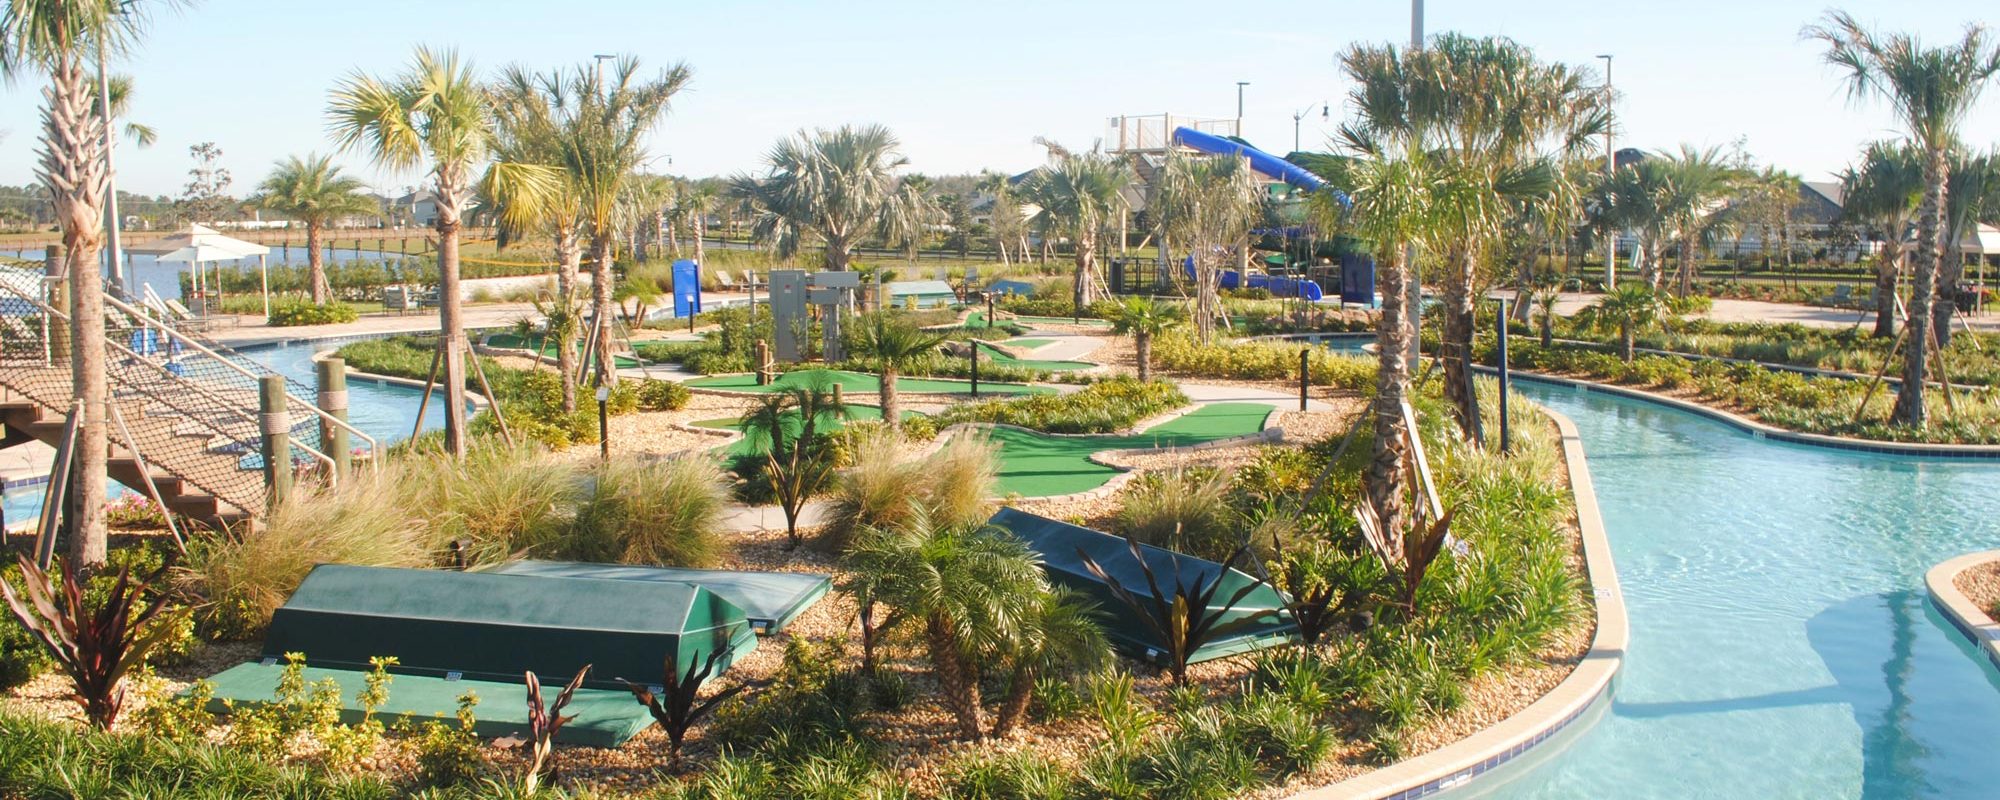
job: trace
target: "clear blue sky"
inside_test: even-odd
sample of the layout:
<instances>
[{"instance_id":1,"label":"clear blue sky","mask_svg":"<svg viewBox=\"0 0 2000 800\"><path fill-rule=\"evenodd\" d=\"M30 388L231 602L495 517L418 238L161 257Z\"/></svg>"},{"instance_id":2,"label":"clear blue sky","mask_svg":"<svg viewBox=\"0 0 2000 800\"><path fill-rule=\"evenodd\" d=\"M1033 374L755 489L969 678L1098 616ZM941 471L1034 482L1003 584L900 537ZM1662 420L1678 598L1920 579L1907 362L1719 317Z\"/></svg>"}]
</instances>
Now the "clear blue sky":
<instances>
[{"instance_id":1,"label":"clear blue sky","mask_svg":"<svg viewBox=\"0 0 2000 800\"><path fill-rule=\"evenodd\" d=\"M684 59L695 75L656 139L657 170L701 177L753 169L774 139L803 127L879 121L897 132L915 170L937 173L1024 169L1041 162L1033 135L1088 147L1113 115L1159 113L1231 117L1235 111L1235 81L1247 81L1245 135L1280 154L1292 145L1292 112L1323 100L1334 100L1337 123L1345 88L1334 55L1353 41L1408 41L1410 5L1402 0L1287 2L831 2L450 2L207 0L155 20L147 41L120 68L137 78L133 117L159 129L161 141L149 150L119 149L120 187L149 194L179 194L194 142L216 141L242 195L283 155L329 149L323 114L329 87L356 68L379 74L398 70L418 43L456 47L487 70L515 61L543 69L586 61L594 53L630 53L655 66ZM1430 0L1428 30L1511 36L1552 59L1592 64L1597 53L1615 53L1621 146L1727 145L1741 136L1757 158L1818 180L1847 163L1864 142L1891 134L1892 121L1884 107L1850 105L1814 43L1800 41L1798 31L1828 8L1817 0L1684 0L1673 2ZM1960 0L1853 0L1842 5L1867 22L1943 39L1970 21L2000 22L1995 3ZM0 89L0 184L30 182L40 85L31 78ZM2000 87L1993 88L1967 128L1968 138L1980 148L2000 143ZM383 189L408 186L416 177L386 175L350 157L349 165ZM1308 148L1332 130L1313 113L1302 132Z\"/></svg>"}]
</instances>

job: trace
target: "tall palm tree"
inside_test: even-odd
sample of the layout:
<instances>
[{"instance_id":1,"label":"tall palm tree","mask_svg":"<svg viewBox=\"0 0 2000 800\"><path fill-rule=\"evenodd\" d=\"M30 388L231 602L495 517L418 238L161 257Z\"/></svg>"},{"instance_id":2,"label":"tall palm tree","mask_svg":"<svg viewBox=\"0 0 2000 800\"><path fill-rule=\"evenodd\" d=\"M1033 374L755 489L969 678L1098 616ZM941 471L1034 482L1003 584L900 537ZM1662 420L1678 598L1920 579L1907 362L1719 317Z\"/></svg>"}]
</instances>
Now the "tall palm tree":
<instances>
[{"instance_id":1,"label":"tall palm tree","mask_svg":"<svg viewBox=\"0 0 2000 800\"><path fill-rule=\"evenodd\" d=\"M698 265L706 266L705 253L705 241L707 217L715 208L721 197L721 185L713 179L703 179L690 183L682 188L678 200L677 210L689 221L694 259Z\"/></svg>"},{"instance_id":2,"label":"tall palm tree","mask_svg":"<svg viewBox=\"0 0 2000 800\"><path fill-rule=\"evenodd\" d=\"M1670 221L1664 207L1671 172L1657 159L1645 159L1633 164L1618 168L1600 186L1597 206L1601 224L1611 237L1625 231L1633 234L1638 241L1640 279L1650 288L1657 289L1662 279L1665 245L1670 236Z\"/></svg>"},{"instance_id":3,"label":"tall palm tree","mask_svg":"<svg viewBox=\"0 0 2000 800\"><path fill-rule=\"evenodd\" d=\"M425 169L437 206L441 365L443 374L446 447L461 459L468 450L464 400L466 339L460 291L460 234L464 212L478 187L500 201L503 212L523 227L543 215L542 209L560 194L559 175L544 165L493 160L497 138L490 93L455 52L418 48L410 68L388 80L360 73L342 82L332 93L329 109L333 137L344 150L366 153L380 166L397 171Z\"/></svg>"},{"instance_id":4,"label":"tall palm tree","mask_svg":"<svg viewBox=\"0 0 2000 800\"><path fill-rule=\"evenodd\" d=\"M105 236L105 215L109 178L105 167L104 132L108 123L94 99L93 80L86 63L97 53L121 53L136 41L144 26L143 8L121 14L125 7L112 0L14 0L0 10L0 77L10 81L29 74L47 75L36 176L48 190L62 234L64 259L62 276L67 287L70 322L72 389L83 418L77 438L72 530L67 549L70 565L102 564L106 556L105 496L108 453L108 390L100 255Z\"/></svg>"},{"instance_id":5,"label":"tall palm tree","mask_svg":"<svg viewBox=\"0 0 2000 800\"><path fill-rule=\"evenodd\" d=\"M1717 236L1733 222L1725 207L1726 202L1737 194L1745 176L1742 171L1726 163L1718 146L1704 150L1684 144L1678 152L1659 153L1667 174L1666 188L1660 207L1676 241L1678 294L1683 297L1692 293L1698 269L1698 255L1712 245Z\"/></svg>"},{"instance_id":6,"label":"tall palm tree","mask_svg":"<svg viewBox=\"0 0 2000 800\"><path fill-rule=\"evenodd\" d=\"M600 84L592 68L579 66L570 73L570 96L576 99L563 136L561 163L577 190L581 220L590 237L592 268L592 310L596 373L600 385L616 385L617 376L612 357L613 277L613 246L619 231L623 197L636 171L646 161L646 140L661 121L672 99L691 79L691 70L684 64L674 64L651 79L640 78L638 59L621 57L605 82Z\"/></svg>"},{"instance_id":7,"label":"tall palm tree","mask_svg":"<svg viewBox=\"0 0 2000 800\"><path fill-rule=\"evenodd\" d=\"M562 405L566 414L576 411L581 368L578 343L581 321L579 279L582 258L580 193L574 174L563 169L564 145L573 123L565 111L575 105L561 71L539 75L514 65L504 69L494 92L495 114L500 135L496 153L500 161L542 165L558 174L554 190L541 206L537 224L550 235L557 268L556 296L538 304L542 307L557 347L557 368L562 388Z\"/></svg>"},{"instance_id":8,"label":"tall palm tree","mask_svg":"<svg viewBox=\"0 0 2000 800\"><path fill-rule=\"evenodd\" d=\"M1882 241L1882 249L1876 255L1876 278L1873 296L1876 312L1874 336L1880 338L1892 337L1895 333L1897 284L1902 271L1905 235L1924 188L1922 156L1917 151L1903 143L1875 142L1867 148L1859 165L1845 170L1840 174L1843 190L1842 217L1864 225Z\"/></svg>"},{"instance_id":9,"label":"tall palm tree","mask_svg":"<svg viewBox=\"0 0 2000 800\"><path fill-rule=\"evenodd\" d=\"M1981 154L1958 153L1954 156L1945 214L1947 248L1943 252L1938 275L1938 295L1933 314L1933 331L1940 349L1951 344L1952 323L1957 310L1956 302L1963 278L1965 261L1964 240L1975 232L1979 224L2000 220L2000 150Z\"/></svg>"},{"instance_id":10,"label":"tall palm tree","mask_svg":"<svg viewBox=\"0 0 2000 800\"><path fill-rule=\"evenodd\" d=\"M900 153L898 139L884 126L872 125L805 132L781 140L766 156L767 170L763 176L740 175L732 179L732 191L752 203L758 213L752 228L753 237L773 248L782 259L794 256L809 237L817 238L825 247L825 268L835 271L848 271L853 249L870 232L879 228L884 212L895 203L897 184L895 171L908 162Z\"/></svg>"},{"instance_id":11,"label":"tall palm tree","mask_svg":"<svg viewBox=\"0 0 2000 800\"><path fill-rule=\"evenodd\" d=\"M1147 297L1133 297L1120 304L1118 312L1111 320L1114 334L1133 336L1139 380L1148 382L1151 378L1150 357L1154 337L1181 325L1186 319L1185 307L1178 303L1163 302Z\"/></svg>"},{"instance_id":12,"label":"tall palm tree","mask_svg":"<svg viewBox=\"0 0 2000 800\"><path fill-rule=\"evenodd\" d=\"M1906 130L1907 140L1923 154L1925 189L1917 218L1917 249L1913 260L1913 290L1908 320L1930 321L1939 265L1945 245L1950 150L1959 143L1958 129L1990 79L2000 71L2000 51L1983 26L1969 25L1961 39L1941 47L1926 47L1912 34L1878 34L1863 27L1850 14L1835 11L1804 31L1805 36L1827 44L1826 62L1842 71L1852 99L1876 97L1889 101ZM1906 338L1904 372L1892 417L1899 424L1921 428L1927 424L1928 413L1924 402L1929 336L1913 335Z\"/></svg>"},{"instance_id":13,"label":"tall palm tree","mask_svg":"<svg viewBox=\"0 0 2000 800\"><path fill-rule=\"evenodd\" d=\"M898 374L923 356L934 353L945 340L943 335L926 333L892 311L884 309L865 316L854 330L854 344L857 355L872 363L879 374L879 389L881 410L885 424L892 430L900 430L900 412L897 387Z\"/></svg>"},{"instance_id":14,"label":"tall palm tree","mask_svg":"<svg viewBox=\"0 0 2000 800\"><path fill-rule=\"evenodd\" d=\"M1148 207L1157 211L1164 240L1170 240L1189 247L1193 262L1196 297L1193 312L1198 337L1205 343L1213 338L1216 320L1226 318L1219 299L1220 276L1226 264L1247 258L1249 230L1261 219L1266 196L1261 179L1250 169L1247 159L1239 156L1191 157L1172 152L1154 184L1154 196Z\"/></svg>"},{"instance_id":15,"label":"tall palm tree","mask_svg":"<svg viewBox=\"0 0 2000 800\"><path fill-rule=\"evenodd\" d=\"M878 232L886 244L903 248L906 259L912 264L916 262L922 245L930 235L931 229L943 216L937 200L932 194L936 183L926 175L912 174L901 178L892 196L892 201L886 204L878 222Z\"/></svg>"},{"instance_id":16,"label":"tall palm tree","mask_svg":"<svg viewBox=\"0 0 2000 800\"><path fill-rule=\"evenodd\" d=\"M667 241L663 254L670 253L675 258L680 257L680 247L675 234L680 198L680 182L669 176L647 174L634 176L627 187L623 199L627 224L623 225L630 233L633 241L631 248L635 263L647 263L651 258L653 249L664 235Z\"/></svg>"},{"instance_id":17,"label":"tall palm tree","mask_svg":"<svg viewBox=\"0 0 2000 800\"><path fill-rule=\"evenodd\" d=\"M326 223L345 217L377 214L377 203L364 194L364 186L360 180L344 174L329 156L310 154L303 158L292 156L280 162L261 184L250 202L257 207L288 216L305 224L307 235L309 292L315 305L330 302L331 291L325 271L322 237Z\"/></svg>"},{"instance_id":18,"label":"tall palm tree","mask_svg":"<svg viewBox=\"0 0 2000 800\"><path fill-rule=\"evenodd\" d=\"M999 528L984 524L944 524L932 521L928 510L919 510L907 524L888 530L864 529L846 559L858 594L893 608L898 618L917 624L944 699L963 739L978 740L985 736L980 688L981 665L1019 639L1024 622L1042 608L1049 590L1036 554L1022 540Z\"/></svg>"},{"instance_id":19,"label":"tall palm tree","mask_svg":"<svg viewBox=\"0 0 2000 800\"><path fill-rule=\"evenodd\" d=\"M1025 198L1039 208L1033 221L1046 235L1070 240L1074 254L1073 301L1079 310L1095 300L1101 282L1096 273L1096 257L1100 242L1116 221L1122 218L1126 210L1121 192L1132 180L1131 171L1124 162L1099 153L1075 153L1056 147L1051 147L1052 163L1032 173L1020 188Z\"/></svg>"}]
</instances>

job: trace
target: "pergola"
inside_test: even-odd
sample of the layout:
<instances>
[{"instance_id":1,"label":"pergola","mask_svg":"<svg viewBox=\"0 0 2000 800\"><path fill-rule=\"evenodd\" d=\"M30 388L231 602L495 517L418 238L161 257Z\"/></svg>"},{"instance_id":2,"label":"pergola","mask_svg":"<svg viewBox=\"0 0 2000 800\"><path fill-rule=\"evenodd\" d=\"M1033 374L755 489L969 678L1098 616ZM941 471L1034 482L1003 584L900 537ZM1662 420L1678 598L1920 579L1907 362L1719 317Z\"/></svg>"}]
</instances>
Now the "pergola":
<instances>
[{"instance_id":1,"label":"pergola","mask_svg":"<svg viewBox=\"0 0 2000 800\"><path fill-rule=\"evenodd\" d=\"M2000 254L2000 227L1980 223L1959 242L1960 252L1969 257L1975 269L1975 283L1982 291L1986 286L1986 269L1989 258Z\"/></svg>"},{"instance_id":2,"label":"pergola","mask_svg":"<svg viewBox=\"0 0 2000 800\"><path fill-rule=\"evenodd\" d=\"M193 283L196 294L204 299L204 314L206 314L206 283L201 265L222 261L237 261L254 256L258 257L265 315L270 316L270 302L268 280L268 247L230 237L210 228L196 224L187 231L128 248L129 252L154 255L159 263L188 263L194 271Z\"/></svg>"}]
</instances>

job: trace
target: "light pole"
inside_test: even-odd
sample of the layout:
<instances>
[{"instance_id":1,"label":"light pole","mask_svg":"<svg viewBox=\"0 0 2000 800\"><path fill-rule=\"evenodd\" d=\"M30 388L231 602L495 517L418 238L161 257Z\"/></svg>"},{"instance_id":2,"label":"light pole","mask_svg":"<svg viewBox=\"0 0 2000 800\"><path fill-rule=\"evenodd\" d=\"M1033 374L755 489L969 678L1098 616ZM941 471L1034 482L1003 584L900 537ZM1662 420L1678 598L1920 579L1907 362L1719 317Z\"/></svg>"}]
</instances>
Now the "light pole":
<instances>
[{"instance_id":1,"label":"light pole","mask_svg":"<svg viewBox=\"0 0 2000 800\"><path fill-rule=\"evenodd\" d=\"M1302 119L1314 108L1311 104L1294 114L1295 136L1293 152L1299 152L1301 148L1300 132ZM1330 105L1323 101L1319 106L1322 113L1322 120L1330 120Z\"/></svg>"},{"instance_id":2,"label":"light pole","mask_svg":"<svg viewBox=\"0 0 2000 800\"><path fill-rule=\"evenodd\" d=\"M1421 361L1421 330L1423 311L1421 277L1417 248L1413 242L1406 250L1407 268L1411 275L1408 302L1411 334L1409 338L1407 357L1408 365L1412 375L1417 375ZM1424 41L1424 0L1412 0L1411 31L1410 47L1413 52L1422 50Z\"/></svg>"},{"instance_id":3,"label":"light pole","mask_svg":"<svg viewBox=\"0 0 2000 800\"><path fill-rule=\"evenodd\" d=\"M594 81L594 88L601 94L603 85L602 80L602 69L604 62L617 59L617 55L601 54L593 54L595 72Z\"/></svg>"},{"instance_id":4,"label":"light pole","mask_svg":"<svg viewBox=\"0 0 2000 800\"><path fill-rule=\"evenodd\" d=\"M1601 54L1596 57L1603 59L1605 64L1605 82L1604 87L1607 118L1604 135L1605 139L1605 175L1608 182L1615 173L1615 153L1613 149L1613 131L1610 115L1615 95L1611 78L1613 56L1609 54ZM1615 288L1616 274L1615 264L1617 231L1613 230L1607 224L1605 254L1606 258L1605 289L1608 292Z\"/></svg>"},{"instance_id":5,"label":"light pole","mask_svg":"<svg viewBox=\"0 0 2000 800\"><path fill-rule=\"evenodd\" d=\"M111 280L114 294L126 294L121 241L121 218L115 185L115 169L113 155L116 134L108 80L107 53L103 36L97 40L97 81L100 114L104 124L103 140L107 195L105 210L106 236L106 270ZM123 16L135 0L123 0L112 7L111 14Z\"/></svg>"},{"instance_id":6,"label":"light pole","mask_svg":"<svg viewBox=\"0 0 2000 800\"><path fill-rule=\"evenodd\" d=\"M1236 126L1235 135L1240 138L1243 136L1241 126L1244 113L1243 101L1244 95L1243 89L1250 83L1246 81L1236 81L1237 93L1237 103Z\"/></svg>"}]
</instances>

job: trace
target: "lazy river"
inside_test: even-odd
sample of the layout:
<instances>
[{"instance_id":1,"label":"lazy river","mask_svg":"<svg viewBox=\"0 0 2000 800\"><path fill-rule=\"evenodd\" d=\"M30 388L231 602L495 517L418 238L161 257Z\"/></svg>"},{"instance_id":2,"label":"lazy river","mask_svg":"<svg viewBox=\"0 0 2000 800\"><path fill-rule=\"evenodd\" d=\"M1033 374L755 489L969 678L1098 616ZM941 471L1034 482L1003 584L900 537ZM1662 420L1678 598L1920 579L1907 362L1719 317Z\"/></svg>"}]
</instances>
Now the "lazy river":
<instances>
[{"instance_id":1,"label":"lazy river","mask_svg":"<svg viewBox=\"0 0 2000 800\"><path fill-rule=\"evenodd\" d=\"M1921 583L1929 566L1965 552L2000 546L2000 461L1890 456L1787 444L1751 436L1709 418L1645 401L1522 379L1518 390L1573 419L1581 434L1628 609L1632 640L1607 714L1541 763L1476 780L1451 796L1491 798L1959 798L1996 796L1989 759L2000 734L2000 675L1929 605Z\"/></svg>"}]
</instances>

